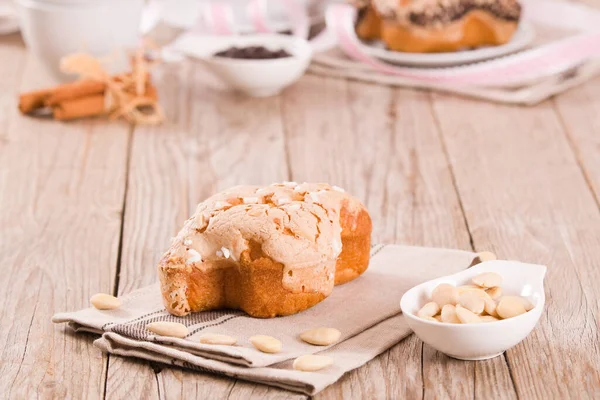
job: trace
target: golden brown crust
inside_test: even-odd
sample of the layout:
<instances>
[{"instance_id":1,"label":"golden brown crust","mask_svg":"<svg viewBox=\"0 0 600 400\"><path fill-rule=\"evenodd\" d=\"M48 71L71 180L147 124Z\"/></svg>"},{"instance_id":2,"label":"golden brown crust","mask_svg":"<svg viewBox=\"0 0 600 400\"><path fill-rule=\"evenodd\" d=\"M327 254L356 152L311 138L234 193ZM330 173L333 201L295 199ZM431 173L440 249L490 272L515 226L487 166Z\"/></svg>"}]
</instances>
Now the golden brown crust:
<instances>
[{"instance_id":1,"label":"golden brown crust","mask_svg":"<svg viewBox=\"0 0 600 400\"><path fill-rule=\"evenodd\" d=\"M341 210L340 221L342 228L341 238L342 240L342 251L336 262L335 285L339 285L351 281L363 273L368 267L370 254L372 223L369 214L364 207L358 208L358 212L355 211L358 207L350 207L343 204Z\"/></svg>"},{"instance_id":2,"label":"golden brown crust","mask_svg":"<svg viewBox=\"0 0 600 400\"><path fill-rule=\"evenodd\" d=\"M173 314L182 316L192 312L222 308L241 309L253 317L264 318L294 314L313 306L327 297L333 289L334 285L344 283L357 277L368 268L370 249L371 221L368 213L360 201L344 193L341 189L322 184L297 184L292 188L283 190L280 185L270 186L285 194L293 189L299 198L278 206L270 200L265 204L252 199L252 205L241 202L230 207L231 212L223 211L212 215L214 222L207 223L202 215L206 215L206 204L201 204L195 215L189 220L159 263L159 274L165 307ZM264 223L280 223L280 213L270 213L277 208L292 213L303 213L307 211L323 210L322 214L311 214L317 225L315 232L317 237L295 236L299 242L293 246L319 242L325 258L315 258L314 263L293 268L275 259L272 255L282 255L274 249L273 241L288 240L296 234L284 229L274 236L261 236L246 232L242 239L239 256L232 249L231 254L215 256L205 252L212 247L205 241L222 240L222 236L214 237L214 226L225 221L232 222L231 229L238 228L229 218L237 218L249 228L249 220L231 207L237 207L257 219L256 229L262 231L269 227ZM269 193L270 189L243 187L234 192ZM265 209L276 218L265 220L265 214L255 213L251 211ZM234 249L234 244L220 241L218 247ZM298 207L291 207L295 202L304 203ZM202 221L202 229L198 230L198 221ZM331 254L331 247L339 249ZM214 196L206 202L215 202ZM313 205L322 203L316 210Z\"/></svg>"},{"instance_id":3,"label":"golden brown crust","mask_svg":"<svg viewBox=\"0 0 600 400\"><path fill-rule=\"evenodd\" d=\"M177 304L169 304L168 300L173 288L168 285L163 285L163 296L167 310L176 315L183 316L191 312L196 312L222 308L239 309L256 318L269 318L293 314L309 308L323 300L326 296L321 292L294 293L286 290L281 284L284 270L283 265L263 257L253 260L250 256L249 251L245 251L238 266L232 265L227 268L217 268L206 271L202 271L196 268L186 271L180 268L159 268L159 274L162 282L173 282L174 286L183 286L187 288L185 296L188 307L183 309ZM315 279L329 280L327 274L310 278Z\"/></svg>"}]
</instances>

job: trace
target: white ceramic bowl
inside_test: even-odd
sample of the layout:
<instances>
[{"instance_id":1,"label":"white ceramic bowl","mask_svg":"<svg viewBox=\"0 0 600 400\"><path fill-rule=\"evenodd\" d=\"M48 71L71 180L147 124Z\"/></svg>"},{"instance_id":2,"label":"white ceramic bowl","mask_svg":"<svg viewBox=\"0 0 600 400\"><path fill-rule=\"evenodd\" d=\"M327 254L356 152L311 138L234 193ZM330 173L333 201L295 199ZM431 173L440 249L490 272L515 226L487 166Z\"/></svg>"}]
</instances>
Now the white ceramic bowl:
<instances>
[{"instance_id":1,"label":"white ceramic bowl","mask_svg":"<svg viewBox=\"0 0 600 400\"><path fill-rule=\"evenodd\" d=\"M131 48L137 46L140 35L140 21L145 0L16 0L21 27L27 47L42 61L45 66L59 78L64 78L59 69L60 59L67 55L79 52L86 52L96 56L114 55L118 51Z\"/></svg>"},{"instance_id":2,"label":"white ceramic bowl","mask_svg":"<svg viewBox=\"0 0 600 400\"><path fill-rule=\"evenodd\" d=\"M216 75L225 83L232 88L254 97L263 97L275 95L298 80L304 73L310 63L312 55L312 49L306 40L294 36L275 34L254 34L256 35L232 36L212 36L184 35L174 44L175 49L201 61ZM285 49L292 57L261 60L236 59L213 56L217 52L228 49L233 46L239 47L256 46L263 46L271 50Z\"/></svg>"},{"instance_id":3,"label":"white ceramic bowl","mask_svg":"<svg viewBox=\"0 0 600 400\"><path fill-rule=\"evenodd\" d=\"M495 357L524 340L536 325L543 311L545 300L543 282L546 271L545 266L509 261L496 260L484 262L459 273L429 281L410 289L402 298L400 304L404 316L410 327L422 341L451 357L464 360L482 360ZM484 272L497 272L504 278L502 286L504 295L519 295L528 299L535 307L528 312L516 317L495 322L472 324L452 324L427 321L416 316L417 311L430 300L433 289L441 283L448 283L457 286L469 284L473 277Z\"/></svg>"}]
</instances>

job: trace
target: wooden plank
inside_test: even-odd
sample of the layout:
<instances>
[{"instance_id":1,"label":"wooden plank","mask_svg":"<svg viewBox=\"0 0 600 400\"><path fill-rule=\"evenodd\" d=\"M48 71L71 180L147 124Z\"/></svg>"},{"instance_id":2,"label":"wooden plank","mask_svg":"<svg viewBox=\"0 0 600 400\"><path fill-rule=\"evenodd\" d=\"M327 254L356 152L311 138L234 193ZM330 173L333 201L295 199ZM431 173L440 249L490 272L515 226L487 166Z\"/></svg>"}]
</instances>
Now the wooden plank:
<instances>
[{"instance_id":1,"label":"wooden plank","mask_svg":"<svg viewBox=\"0 0 600 400\"><path fill-rule=\"evenodd\" d=\"M108 360L106 376L104 383L104 397L108 399L124 399L128 398L151 399L157 399L161 398L157 377L154 371L161 368L143 360L127 359L116 356L110 356Z\"/></svg>"},{"instance_id":2,"label":"wooden plank","mask_svg":"<svg viewBox=\"0 0 600 400\"><path fill-rule=\"evenodd\" d=\"M437 351L429 346L424 345L422 358L423 360L424 375L423 390L425 399L456 398L475 398L474 391L475 370L474 363L455 360Z\"/></svg>"},{"instance_id":3,"label":"wooden plank","mask_svg":"<svg viewBox=\"0 0 600 400\"><path fill-rule=\"evenodd\" d=\"M133 134L129 163L122 243L121 266L119 273L118 292L120 296L133 290L150 284L156 281L156 264L161 252L174 234L177 225L186 220L188 212L187 180L180 172L185 171L186 159L181 145L187 136L186 130L180 126L186 119L187 107L181 107L181 101L186 99L187 91L180 83L188 70L171 68L165 75L154 80L159 89L160 101L168 115L169 121L160 127L136 127ZM111 357L107 371L106 398L158 398L160 393L158 378L150 363L119 357Z\"/></svg>"},{"instance_id":4,"label":"wooden plank","mask_svg":"<svg viewBox=\"0 0 600 400\"><path fill-rule=\"evenodd\" d=\"M306 399L306 396L297 393L264 385L213 375L204 374L173 368L164 368L157 376L159 387L160 398L167 400L184 399L239 400L255 399L276 400L295 400Z\"/></svg>"},{"instance_id":5,"label":"wooden plank","mask_svg":"<svg viewBox=\"0 0 600 400\"><path fill-rule=\"evenodd\" d=\"M313 397L315 399L352 399L356 398L381 399L419 399L423 397L423 380L422 365L420 356L424 345L416 336L412 335L363 366L344 375L341 379Z\"/></svg>"},{"instance_id":6,"label":"wooden plank","mask_svg":"<svg viewBox=\"0 0 600 400\"><path fill-rule=\"evenodd\" d=\"M256 99L225 91L222 86L202 69L197 67L193 71L190 128L196 143L193 147L189 173L189 183L190 206L193 210L196 204L217 191L239 184L267 184L284 181L290 179L287 163L282 126L281 107L279 97ZM246 399L250 398L273 399L303 399L307 397L277 388L228 379L234 385L228 386L227 399ZM189 384L195 388L196 374L187 372L189 380L184 382L183 389L186 393ZM223 379L212 377L217 383L209 387L212 395L216 388L223 388Z\"/></svg>"},{"instance_id":7,"label":"wooden plank","mask_svg":"<svg viewBox=\"0 0 600 400\"><path fill-rule=\"evenodd\" d=\"M203 374L198 373L176 368L164 368L157 374L158 388L160 394L160 398L165 400L190 399L225 399L236 383L236 381L227 377L221 377L213 375Z\"/></svg>"},{"instance_id":8,"label":"wooden plank","mask_svg":"<svg viewBox=\"0 0 600 400\"><path fill-rule=\"evenodd\" d=\"M119 289L119 293L125 293L156 281L156 265L161 254L168 246L170 239L179 229L198 203L216 191L238 184L249 183L263 184L286 180L288 176L281 125L279 98L251 99L226 92L199 67L187 64L182 66L164 66L157 79L162 104L166 107L168 121L161 127L137 127L134 134L129 172ZM107 384L107 397L143 397L150 385L160 398L173 398L179 396L205 398L246 398L250 396L271 397L289 396L289 392L261 385L256 385L201 373L161 367L156 374L147 364L114 357L110 361ZM136 379L122 379L121 365L126 365Z\"/></svg>"},{"instance_id":9,"label":"wooden plank","mask_svg":"<svg viewBox=\"0 0 600 400\"><path fill-rule=\"evenodd\" d=\"M600 77L569 91L555 99L555 106L574 152L585 175L588 184L592 189L596 198L596 202L600 204L600 158L597 153L600 148L600 111Z\"/></svg>"},{"instance_id":10,"label":"wooden plank","mask_svg":"<svg viewBox=\"0 0 600 400\"><path fill-rule=\"evenodd\" d=\"M384 87L313 76L308 76L284 95L284 108L286 139L294 181L323 180L339 185L361 198L369 209L374 221L374 241L470 249L469 238L437 128L433 120L428 99L424 93L408 90L393 90ZM422 364L422 343L411 337L361 368L347 374L339 381L315 397L319 399L351 397L356 398L412 398L450 396L456 398L469 394L472 398L475 377L473 366L458 368L463 363L441 355L425 358ZM450 376L470 387L471 393L449 382ZM503 362L493 364L507 376L508 370ZM431 356L432 350L426 348L424 353ZM432 382L428 385L423 389L423 382Z\"/></svg>"},{"instance_id":11,"label":"wooden plank","mask_svg":"<svg viewBox=\"0 0 600 400\"><path fill-rule=\"evenodd\" d=\"M506 258L546 264L549 268L546 280L547 308L538 326L526 340L506 353L518 395L522 398L594 398L600 393L600 350L598 346L598 327L595 322L598 316L599 295L595 284L600 278L596 260L600 249L600 213L573 154L550 101L532 108L502 106L436 95L435 108L475 246L489 248Z\"/></svg>"},{"instance_id":12,"label":"wooden plank","mask_svg":"<svg viewBox=\"0 0 600 400\"><path fill-rule=\"evenodd\" d=\"M32 57L25 58L25 50L19 39L3 37L0 41L0 59L9 61L1 63L0 120L0 260L3 276L0 282L0 313L4 322L0 334L0 392L4 398L98 398L103 392L106 357L92 345L93 336L72 334L65 326L53 326L49 319L56 312L74 310L87 306L89 297L96 292L111 292L113 288L123 201L128 128L124 125L98 121L63 123L20 116L17 110L17 92L43 87L54 82Z\"/></svg>"}]
</instances>

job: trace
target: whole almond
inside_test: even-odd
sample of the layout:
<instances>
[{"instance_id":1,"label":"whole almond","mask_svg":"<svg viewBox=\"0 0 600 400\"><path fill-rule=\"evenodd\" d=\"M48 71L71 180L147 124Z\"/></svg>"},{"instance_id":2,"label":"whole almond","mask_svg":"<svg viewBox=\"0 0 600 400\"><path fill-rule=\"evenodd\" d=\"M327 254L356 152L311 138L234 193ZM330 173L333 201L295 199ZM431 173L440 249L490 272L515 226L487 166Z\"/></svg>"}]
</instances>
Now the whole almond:
<instances>
[{"instance_id":1,"label":"whole almond","mask_svg":"<svg viewBox=\"0 0 600 400\"><path fill-rule=\"evenodd\" d=\"M440 312L440 308L437 303L433 302L430 302L426 304L417 312L417 316L421 318L428 317L432 317L436 315Z\"/></svg>"},{"instance_id":2,"label":"whole almond","mask_svg":"<svg viewBox=\"0 0 600 400\"><path fill-rule=\"evenodd\" d=\"M480 317L474 313L467 309L457 304L456 309L456 313L458 317L458 318L463 324L474 323L480 323L481 321Z\"/></svg>"},{"instance_id":3,"label":"whole almond","mask_svg":"<svg viewBox=\"0 0 600 400\"><path fill-rule=\"evenodd\" d=\"M473 288L463 289L461 295L465 293L471 293L476 295L484 299L489 298L487 299L491 299L490 295L483 289L479 287L475 288Z\"/></svg>"},{"instance_id":4,"label":"whole almond","mask_svg":"<svg viewBox=\"0 0 600 400\"><path fill-rule=\"evenodd\" d=\"M315 329L307 330L300 335L300 338L304 341L310 344L322 346L327 346L332 344L338 341L342 333L338 330L333 328L317 328Z\"/></svg>"},{"instance_id":5,"label":"whole almond","mask_svg":"<svg viewBox=\"0 0 600 400\"><path fill-rule=\"evenodd\" d=\"M484 298L480 297L478 294L471 292L467 292L462 294L459 298L459 304L470 311L475 314L480 314L483 312L485 304Z\"/></svg>"},{"instance_id":6,"label":"whole almond","mask_svg":"<svg viewBox=\"0 0 600 400\"><path fill-rule=\"evenodd\" d=\"M333 359L327 356L317 355L304 355L295 359L293 363L293 368L296 370L308 372L312 372L320 370L333 364Z\"/></svg>"},{"instance_id":7,"label":"whole almond","mask_svg":"<svg viewBox=\"0 0 600 400\"><path fill-rule=\"evenodd\" d=\"M203 335L199 337L199 342L204 344L219 345L227 345L231 346L238 342L236 338L226 335L220 334L208 333Z\"/></svg>"},{"instance_id":8,"label":"whole almond","mask_svg":"<svg viewBox=\"0 0 600 400\"><path fill-rule=\"evenodd\" d=\"M446 283L442 283L436 287L433 291L431 295L433 302L437 303L440 308L447 304L451 304L453 305L457 304L459 295L457 288L451 285Z\"/></svg>"},{"instance_id":9,"label":"whole almond","mask_svg":"<svg viewBox=\"0 0 600 400\"><path fill-rule=\"evenodd\" d=\"M116 297L108 294L102 293L97 293L90 298L90 302L96 309L101 310L111 310L121 307L121 301Z\"/></svg>"},{"instance_id":10,"label":"whole almond","mask_svg":"<svg viewBox=\"0 0 600 400\"><path fill-rule=\"evenodd\" d=\"M526 310L521 297L515 296L503 296L500 300L497 306L496 311L499 316L504 319L515 317L519 315L524 314Z\"/></svg>"},{"instance_id":11,"label":"whole almond","mask_svg":"<svg viewBox=\"0 0 600 400\"><path fill-rule=\"evenodd\" d=\"M502 288L498 286L494 287L493 287L486 290L486 292L493 300L497 300L498 298L502 296Z\"/></svg>"},{"instance_id":12,"label":"whole almond","mask_svg":"<svg viewBox=\"0 0 600 400\"><path fill-rule=\"evenodd\" d=\"M273 337L264 335L256 335L249 338L249 340L255 348L265 353L277 353L281 351L282 347L282 343L277 339Z\"/></svg>"},{"instance_id":13,"label":"whole almond","mask_svg":"<svg viewBox=\"0 0 600 400\"><path fill-rule=\"evenodd\" d=\"M476 290L480 290L482 289L478 286L469 284L470 285L464 285L457 287L457 288L459 295L460 295L468 291Z\"/></svg>"},{"instance_id":14,"label":"whole almond","mask_svg":"<svg viewBox=\"0 0 600 400\"><path fill-rule=\"evenodd\" d=\"M487 272L478 275L472 279L472 282L477 285L484 288L489 288L501 286L503 280L501 275L494 272Z\"/></svg>"},{"instance_id":15,"label":"whole almond","mask_svg":"<svg viewBox=\"0 0 600 400\"><path fill-rule=\"evenodd\" d=\"M455 323L457 324L462 322L457 317L455 306L453 305L448 304L443 307L441 311L441 322L448 323Z\"/></svg>"},{"instance_id":16,"label":"whole almond","mask_svg":"<svg viewBox=\"0 0 600 400\"><path fill-rule=\"evenodd\" d=\"M497 317L498 315L496 309L497 309L497 305L495 301L490 298L485 298L484 300L485 304L484 307L484 311L490 316Z\"/></svg>"},{"instance_id":17,"label":"whole almond","mask_svg":"<svg viewBox=\"0 0 600 400\"><path fill-rule=\"evenodd\" d=\"M158 335L170 337L183 338L188 335L189 332L187 327L181 323L164 321L156 321L158 322L153 322L146 325L146 329Z\"/></svg>"}]
</instances>

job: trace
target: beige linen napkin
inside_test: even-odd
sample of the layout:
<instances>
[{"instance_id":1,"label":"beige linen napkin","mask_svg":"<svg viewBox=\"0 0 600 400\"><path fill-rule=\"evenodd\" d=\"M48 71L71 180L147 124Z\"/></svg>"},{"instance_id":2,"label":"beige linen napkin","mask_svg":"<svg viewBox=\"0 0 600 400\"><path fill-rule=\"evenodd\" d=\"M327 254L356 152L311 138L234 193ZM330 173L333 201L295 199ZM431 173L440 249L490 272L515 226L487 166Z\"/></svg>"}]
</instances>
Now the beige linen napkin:
<instances>
[{"instance_id":1,"label":"beige linen napkin","mask_svg":"<svg viewBox=\"0 0 600 400\"><path fill-rule=\"evenodd\" d=\"M67 322L76 331L94 332L103 335L94 344L109 353L161 362L201 371L205 371L280 387L309 394L316 393L337 380L346 372L362 365L406 337L411 332L400 314L399 303L401 296L410 288L425 281L457 272L470 266L476 257L474 253L456 250L388 245L373 246L369 269L358 279L336 288L326 300L310 309L292 316L269 319L254 319L238 311L224 310L195 313L182 318L170 315L163 307L158 285L146 287L121 297L122 305L118 310L102 311L90 308L70 313L59 313L52 318L55 323ZM332 346L320 347L307 344L298 339L298 335L309 328L332 327L343 332L340 341ZM315 352L334 358L334 365L318 372L304 372L293 370L291 363L297 356ZM183 339L156 336L144 328L146 324L155 321L177 321L186 325L191 333ZM283 342L283 350L276 354L266 354L255 349L248 341L249 337L259 334L274 336ZM231 335L239 340L235 346L205 345L198 342L199 336L208 332Z\"/></svg>"}]
</instances>

